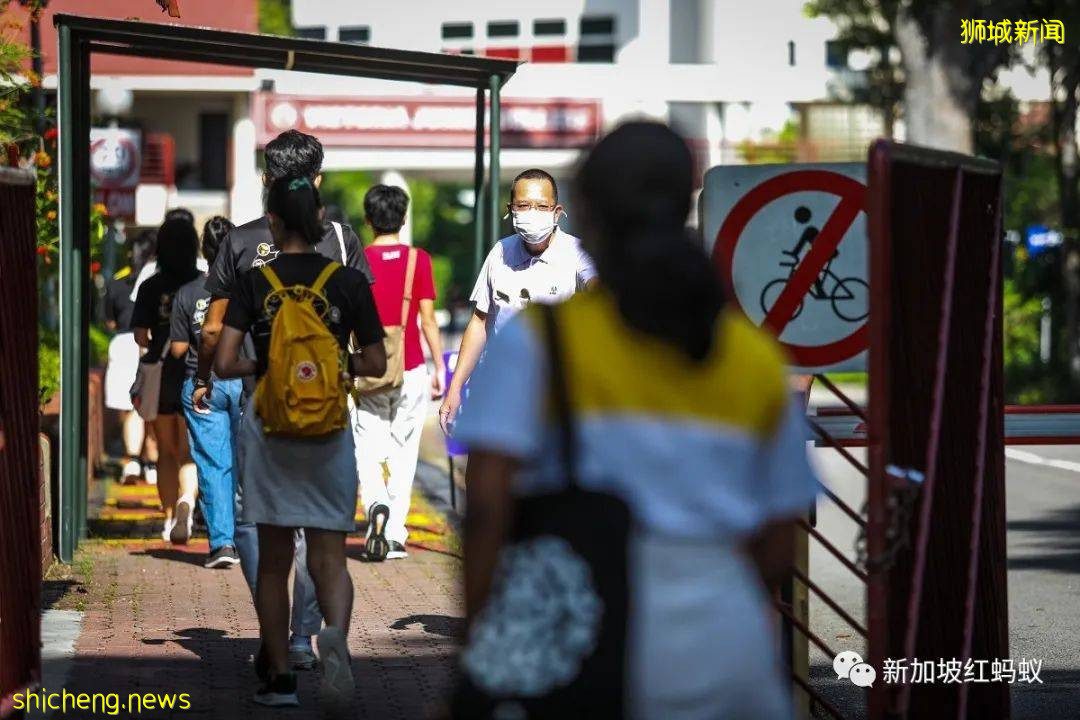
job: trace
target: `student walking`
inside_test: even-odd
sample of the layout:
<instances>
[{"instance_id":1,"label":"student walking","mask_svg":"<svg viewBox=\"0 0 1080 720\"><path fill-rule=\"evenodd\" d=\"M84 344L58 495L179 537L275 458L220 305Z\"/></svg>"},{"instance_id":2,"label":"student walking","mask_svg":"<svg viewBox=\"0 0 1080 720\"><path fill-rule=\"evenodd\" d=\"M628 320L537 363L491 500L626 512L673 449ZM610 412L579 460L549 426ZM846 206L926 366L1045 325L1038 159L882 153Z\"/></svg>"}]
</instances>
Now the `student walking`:
<instances>
[{"instance_id":1,"label":"student walking","mask_svg":"<svg viewBox=\"0 0 1080 720\"><path fill-rule=\"evenodd\" d=\"M158 494L165 516L163 539L179 544L186 543L191 535L193 511L198 492L197 473L190 456L186 424L183 417L180 394L184 378L184 363L167 352L173 302L178 289L201 274L197 268L198 240L194 227L184 219L170 219L159 228L157 239L157 272L139 286L131 323L136 343L146 350L140 361L141 380L138 380L140 402L157 402L156 417L153 408L140 408L145 418L149 414L158 447Z\"/></svg>"},{"instance_id":2,"label":"student walking","mask_svg":"<svg viewBox=\"0 0 1080 720\"><path fill-rule=\"evenodd\" d=\"M434 314L435 292L430 255L401 242L398 234L405 221L409 199L402 188L377 184L366 193L364 200L366 221L375 239L365 251L376 280L372 288L380 319L387 332L387 354L389 361L387 376L360 383L365 390L356 400L353 409L353 427L362 499L368 521L365 557L373 561L406 558L406 523L418 458L420 437L430 400L442 396L445 373L439 330ZM424 340L435 365L434 375L429 378L420 339L419 315Z\"/></svg>"},{"instance_id":3,"label":"student walking","mask_svg":"<svg viewBox=\"0 0 1080 720\"><path fill-rule=\"evenodd\" d=\"M124 454L120 482L127 484L137 482L142 476L151 484L156 484L156 447L152 439L148 437L144 421L134 410L130 390L135 381L140 357L140 349L131 330L131 320L135 304L131 296L135 280L147 264L152 261L156 252L156 230L144 230L131 244L128 263L106 282L104 302L105 327L114 334L109 343L108 360L105 378L105 406L120 413Z\"/></svg>"},{"instance_id":4,"label":"student walking","mask_svg":"<svg viewBox=\"0 0 1080 720\"><path fill-rule=\"evenodd\" d=\"M470 297L476 305L462 337L454 374L439 411L441 428L447 433L460 408L464 387L483 354L488 338L493 336L518 312L532 302L551 303L563 301L591 284L596 272L579 239L561 230L557 224L565 212L559 200L557 183L550 174L540 169L529 169L519 174L512 183L510 201L505 208L512 219L515 233L499 241L488 254Z\"/></svg>"},{"instance_id":5,"label":"student walking","mask_svg":"<svg viewBox=\"0 0 1080 720\"><path fill-rule=\"evenodd\" d=\"M579 171L577 205L599 276L599 288L556 307L531 308L494 337L455 432L470 448L465 546L465 591L469 630L454 712L457 717L501 717L509 703L516 717L750 718L771 720L792 717L766 585L782 579L792 554L796 518L813 504L817 487L808 459L800 406L789 397L784 360L776 341L724 303L720 284L704 251L683 231L692 193L693 159L683 139L661 124L638 122L619 127L593 149Z\"/></svg>"},{"instance_id":6,"label":"student walking","mask_svg":"<svg viewBox=\"0 0 1080 720\"><path fill-rule=\"evenodd\" d=\"M243 385L241 379L223 380L217 383L217 390L208 401L209 413L196 412L190 400L194 387L193 379L197 369L197 352L203 324L210 300L210 294L205 288L205 274L201 273L176 291L171 316L170 351L173 357L184 360L186 374L181 396L188 428L191 451L198 470L199 499L209 536L209 553L204 564L206 568L228 568L241 562L235 548L234 531L235 476L233 471L234 453L234 439L240 422ZM222 243L234 227L228 219L218 216L207 221L203 229L202 254L208 264L212 264Z\"/></svg>"},{"instance_id":7,"label":"student walking","mask_svg":"<svg viewBox=\"0 0 1080 720\"><path fill-rule=\"evenodd\" d=\"M207 412L206 401L213 393L211 371L227 308L243 273L275 261L281 251L275 244L268 217L264 216L235 228L224 242L206 280L206 289L212 295L200 339L197 370L194 378L191 402L198 412ZM307 556L303 531L297 530L295 547L296 576L293 586L293 635L290 641L290 660L295 669L310 669L315 661L310 638L323 626L313 585L305 564ZM267 144L264 151L265 168L262 178L266 189L280 177L305 177L317 188L321 180L323 149L317 138L291 129L283 133ZM320 239L314 250L325 257L360 271L369 283L373 280L360 240L348 225L330 222L320 222ZM259 562L255 527L242 521L242 513L237 509L236 539L241 565L254 597L256 572ZM243 506L245 482L239 477L237 504Z\"/></svg>"},{"instance_id":8,"label":"student walking","mask_svg":"<svg viewBox=\"0 0 1080 720\"><path fill-rule=\"evenodd\" d=\"M322 236L319 195L308 176L278 178L271 184L267 202L268 220L278 254L274 262L241 275L229 304L214 366L221 379L254 375L258 378L252 410L244 414L239 435L239 467L244 487L243 520L258 524L259 560L256 599L262 645L255 665L263 682L254 698L257 703L273 706L297 705L295 674L288 672L287 655L289 621L288 578L293 560L293 529L304 528L307 544L307 563L326 625L317 638L322 672L320 698L331 717L343 716L353 700L354 686L346 642L354 592L345 564L345 535L355 530L357 480L352 433L347 428L346 384L348 376L380 376L386 368L382 325L365 275L323 257L314 248ZM239 359L244 334L251 331L256 359ZM351 335L361 352L346 356Z\"/></svg>"}]
</instances>

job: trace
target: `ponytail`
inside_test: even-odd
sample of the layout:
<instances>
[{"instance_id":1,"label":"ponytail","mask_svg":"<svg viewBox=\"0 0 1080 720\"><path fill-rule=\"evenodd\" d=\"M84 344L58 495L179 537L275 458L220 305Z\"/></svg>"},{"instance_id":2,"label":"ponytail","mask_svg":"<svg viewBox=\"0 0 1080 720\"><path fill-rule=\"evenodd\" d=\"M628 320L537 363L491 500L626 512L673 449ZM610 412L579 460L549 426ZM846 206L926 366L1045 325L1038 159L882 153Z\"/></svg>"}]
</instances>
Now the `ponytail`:
<instances>
[{"instance_id":1,"label":"ponytail","mask_svg":"<svg viewBox=\"0 0 1080 720\"><path fill-rule=\"evenodd\" d=\"M306 177L288 176L277 178L270 187L267 200L267 211L280 218L287 231L298 233L308 244L315 246L322 238L322 227L320 212L322 206L319 194L311 180Z\"/></svg>"},{"instance_id":2,"label":"ponytail","mask_svg":"<svg viewBox=\"0 0 1080 720\"><path fill-rule=\"evenodd\" d=\"M598 143L580 167L577 178L577 190L591 233L585 237L586 248L592 254L601 282L613 293L622 319L631 327L670 344L697 362L705 359L713 348L717 318L724 304L724 293L718 275L700 244L685 229L692 189L693 162L686 142L664 125L648 122L633 122L622 125Z\"/></svg>"}]
</instances>

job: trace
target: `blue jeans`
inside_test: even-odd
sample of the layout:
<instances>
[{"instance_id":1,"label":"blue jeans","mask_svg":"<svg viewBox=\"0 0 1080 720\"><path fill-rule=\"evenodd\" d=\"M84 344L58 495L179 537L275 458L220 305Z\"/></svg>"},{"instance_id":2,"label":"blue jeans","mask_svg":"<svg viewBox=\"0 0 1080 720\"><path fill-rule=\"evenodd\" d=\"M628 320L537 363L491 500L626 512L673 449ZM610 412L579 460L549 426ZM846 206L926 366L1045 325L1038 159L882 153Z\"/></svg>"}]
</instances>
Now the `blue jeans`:
<instances>
[{"instance_id":1,"label":"blue jeans","mask_svg":"<svg viewBox=\"0 0 1080 720\"><path fill-rule=\"evenodd\" d=\"M241 416L242 382L237 379L216 381L208 403L211 409L209 414L197 413L192 406L193 379L189 377L185 380L182 392L182 401L187 422L192 456L198 471L199 501L208 530L211 551L227 546L236 546L235 534L235 510L236 477L233 471L234 443Z\"/></svg>"}]
</instances>

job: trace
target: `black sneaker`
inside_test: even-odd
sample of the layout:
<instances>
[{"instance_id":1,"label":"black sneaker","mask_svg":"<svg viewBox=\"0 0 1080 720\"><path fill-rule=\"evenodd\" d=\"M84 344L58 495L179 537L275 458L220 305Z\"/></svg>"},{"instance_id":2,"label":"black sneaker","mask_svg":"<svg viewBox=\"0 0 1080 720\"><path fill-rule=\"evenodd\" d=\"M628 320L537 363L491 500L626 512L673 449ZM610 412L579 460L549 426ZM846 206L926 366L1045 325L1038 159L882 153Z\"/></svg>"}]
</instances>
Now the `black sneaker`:
<instances>
[{"instance_id":1,"label":"black sneaker","mask_svg":"<svg viewBox=\"0 0 1080 720\"><path fill-rule=\"evenodd\" d=\"M253 697L255 703L270 707L294 707L299 705L297 694L297 679L294 673L285 673L276 676L268 681L264 681Z\"/></svg>"},{"instance_id":2,"label":"black sneaker","mask_svg":"<svg viewBox=\"0 0 1080 720\"><path fill-rule=\"evenodd\" d=\"M240 563L240 558L232 546L226 545L210 552L204 563L204 567L209 569L220 568L229 568Z\"/></svg>"},{"instance_id":3,"label":"black sneaker","mask_svg":"<svg viewBox=\"0 0 1080 720\"><path fill-rule=\"evenodd\" d=\"M364 559L373 562L380 562L386 559L390 548L385 535L385 529L390 512L387 505L375 502L370 506L367 513L368 525L364 549Z\"/></svg>"},{"instance_id":4,"label":"black sneaker","mask_svg":"<svg viewBox=\"0 0 1080 720\"><path fill-rule=\"evenodd\" d=\"M385 558L389 560L396 559L402 559L408 557L408 554L404 545L396 541L390 541L389 546L389 550Z\"/></svg>"}]
</instances>

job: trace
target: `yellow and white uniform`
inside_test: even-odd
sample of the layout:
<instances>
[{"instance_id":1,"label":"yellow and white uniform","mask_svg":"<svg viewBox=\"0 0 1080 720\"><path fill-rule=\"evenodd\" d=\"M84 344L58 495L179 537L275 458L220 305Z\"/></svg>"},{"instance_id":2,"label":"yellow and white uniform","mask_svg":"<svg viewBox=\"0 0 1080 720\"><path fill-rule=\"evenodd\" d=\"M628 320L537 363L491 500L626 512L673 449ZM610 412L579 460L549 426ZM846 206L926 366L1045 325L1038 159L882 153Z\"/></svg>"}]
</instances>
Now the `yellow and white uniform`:
<instances>
[{"instance_id":1,"label":"yellow and white uniform","mask_svg":"<svg viewBox=\"0 0 1080 720\"><path fill-rule=\"evenodd\" d=\"M578 294L557 309L570 402L579 439L578 480L584 487L613 493L628 502L636 527L630 542L630 623L627 708L641 718L790 718L789 684L782 680L773 615L756 571L740 549L742 542L767 522L805 512L814 502L818 484L808 462L802 410L788 392L783 356L775 341L731 309L717 319L716 341L708 358L697 364L670 345L626 326L607 291ZM557 489L564 480L559 468L557 437L548 412L547 358L540 319L527 312L509 323L492 341L471 382L471 392L454 435L466 445L504 453L524 461L513 490L522 495Z\"/></svg>"}]
</instances>

